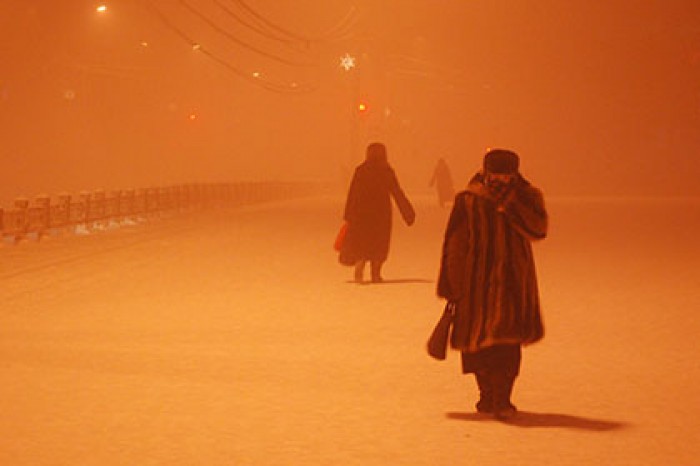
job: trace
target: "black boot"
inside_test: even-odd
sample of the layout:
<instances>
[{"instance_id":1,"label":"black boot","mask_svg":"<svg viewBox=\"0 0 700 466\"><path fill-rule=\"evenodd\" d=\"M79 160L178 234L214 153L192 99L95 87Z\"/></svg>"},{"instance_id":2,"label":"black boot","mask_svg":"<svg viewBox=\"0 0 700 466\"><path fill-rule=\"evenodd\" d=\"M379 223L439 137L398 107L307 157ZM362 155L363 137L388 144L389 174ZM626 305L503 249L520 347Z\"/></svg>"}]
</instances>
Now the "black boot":
<instances>
[{"instance_id":1,"label":"black boot","mask_svg":"<svg viewBox=\"0 0 700 466\"><path fill-rule=\"evenodd\" d=\"M382 277L381 276L381 272L382 262L375 261L371 261L370 264L371 277L371 281L374 283L379 283L383 281Z\"/></svg>"},{"instance_id":2,"label":"black boot","mask_svg":"<svg viewBox=\"0 0 700 466\"><path fill-rule=\"evenodd\" d=\"M507 420L513 417L517 413L517 408L511 403L510 399L515 379L515 377L503 372L496 372L491 374L490 378L493 389L493 413L496 418L500 420Z\"/></svg>"},{"instance_id":3,"label":"black boot","mask_svg":"<svg viewBox=\"0 0 700 466\"><path fill-rule=\"evenodd\" d=\"M488 373L485 371L477 371L475 375L480 395L479 401L475 405L477 412L482 413L493 413L493 392L490 379Z\"/></svg>"},{"instance_id":4,"label":"black boot","mask_svg":"<svg viewBox=\"0 0 700 466\"><path fill-rule=\"evenodd\" d=\"M355 265L354 274L354 278L356 283L362 283L363 281L363 276L365 264L365 261L358 261Z\"/></svg>"}]
</instances>

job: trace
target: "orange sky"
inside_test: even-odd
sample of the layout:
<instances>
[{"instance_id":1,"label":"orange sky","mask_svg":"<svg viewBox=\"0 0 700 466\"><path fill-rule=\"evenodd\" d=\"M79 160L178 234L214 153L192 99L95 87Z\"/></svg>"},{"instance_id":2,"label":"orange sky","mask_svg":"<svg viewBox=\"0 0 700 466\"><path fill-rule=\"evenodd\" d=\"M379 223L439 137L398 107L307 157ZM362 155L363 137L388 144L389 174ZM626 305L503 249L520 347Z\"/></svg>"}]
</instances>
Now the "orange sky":
<instances>
[{"instance_id":1,"label":"orange sky","mask_svg":"<svg viewBox=\"0 0 700 466\"><path fill-rule=\"evenodd\" d=\"M505 146L521 153L523 172L551 195L698 195L700 132L700 3L691 0L590 2L586 1L340 0L329 2L310 0L155 0L151 2L128 0L108 2L105 14L96 12L97 2L78 0L4 0L0 5L0 196L4 205L14 196L100 188L138 187L183 182L261 179L319 179L345 183L349 169L358 162L369 138L387 141L390 159L407 189L424 189L437 156L446 157L457 180L466 180L479 165L485 147ZM357 68L346 73L337 64L346 51L357 58ZM363 98L369 106L367 114L358 119L354 107ZM199 51L192 50L190 39L202 44Z\"/></svg>"}]
</instances>

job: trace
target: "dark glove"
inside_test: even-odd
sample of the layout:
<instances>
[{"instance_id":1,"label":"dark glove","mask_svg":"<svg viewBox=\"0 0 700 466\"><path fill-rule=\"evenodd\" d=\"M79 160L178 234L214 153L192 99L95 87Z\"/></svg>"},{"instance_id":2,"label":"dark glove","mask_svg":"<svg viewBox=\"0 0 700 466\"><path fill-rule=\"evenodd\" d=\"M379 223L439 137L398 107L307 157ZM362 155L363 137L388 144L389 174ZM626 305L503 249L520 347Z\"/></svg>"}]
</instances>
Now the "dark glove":
<instances>
[{"instance_id":1,"label":"dark glove","mask_svg":"<svg viewBox=\"0 0 700 466\"><path fill-rule=\"evenodd\" d=\"M502 201L512 189L513 183L506 183L496 180L492 180L494 181L489 182L488 187L489 192L494 199L498 202Z\"/></svg>"}]
</instances>

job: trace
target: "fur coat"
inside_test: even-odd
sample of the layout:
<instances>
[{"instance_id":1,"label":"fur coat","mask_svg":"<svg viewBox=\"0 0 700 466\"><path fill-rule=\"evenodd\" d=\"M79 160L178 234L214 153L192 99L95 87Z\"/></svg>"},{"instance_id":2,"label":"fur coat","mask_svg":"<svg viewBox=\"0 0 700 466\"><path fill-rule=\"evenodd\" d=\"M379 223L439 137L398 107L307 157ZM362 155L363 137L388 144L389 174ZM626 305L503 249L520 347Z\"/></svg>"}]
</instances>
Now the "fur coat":
<instances>
[{"instance_id":1,"label":"fur coat","mask_svg":"<svg viewBox=\"0 0 700 466\"><path fill-rule=\"evenodd\" d=\"M540 340L544 333L541 315L535 267L530 242L546 237L548 220L541 192L519 175L512 189L500 203L490 193L484 184L482 174L477 174L464 192L457 194L445 233L438 286L438 295L456 303L450 342L452 348L470 353L499 344L529 344Z\"/></svg>"}]
</instances>

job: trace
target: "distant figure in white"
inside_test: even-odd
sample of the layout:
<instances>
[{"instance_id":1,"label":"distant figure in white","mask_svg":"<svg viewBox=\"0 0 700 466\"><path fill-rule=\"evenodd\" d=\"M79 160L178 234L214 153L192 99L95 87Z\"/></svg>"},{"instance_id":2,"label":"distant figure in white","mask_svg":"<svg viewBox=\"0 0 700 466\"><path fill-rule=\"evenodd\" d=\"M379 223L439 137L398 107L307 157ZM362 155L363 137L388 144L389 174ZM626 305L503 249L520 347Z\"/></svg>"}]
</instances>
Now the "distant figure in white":
<instances>
[{"instance_id":1,"label":"distant figure in white","mask_svg":"<svg viewBox=\"0 0 700 466\"><path fill-rule=\"evenodd\" d=\"M519 373L521 360L521 346L537 342L544 334L531 241L543 239L547 232L548 218L541 192L522 177L519 171L519 156L510 150L496 149L488 152L484 158L483 169L472 178L466 190L457 194L445 232L437 291L439 296L454 304L450 346L461 352L463 373L474 373L480 394L475 410L481 413L488 413L503 421L516 414L516 409L510 399L515 379Z\"/></svg>"},{"instance_id":2,"label":"distant figure in white","mask_svg":"<svg viewBox=\"0 0 700 466\"><path fill-rule=\"evenodd\" d=\"M355 267L354 279L358 283L363 283L363 273L366 262L370 261L371 282L376 283L382 282L381 268L388 256L392 224L392 197L402 217L407 225L412 225L415 219L415 211L400 186L396 174L388 162L386 148L382 143L374 142L367 147L365 161L356 168L348 191L343 218L347 225L347 231L339 251L339 260L341 264Z\"/></svg>"},{"instance_id":3,"label":"distant figure in white","mask_svg":"<svg viewBox=\"0 0 700 466\"><path fill-rule=\"evenodd\" d=\"M437 163L433 172L429 185L431 187L435 187L437 192L438 206L443 207L448 204L453 200L455 194L451 172L444 158L440 158Z\"/></svg>"}]
</instances>

